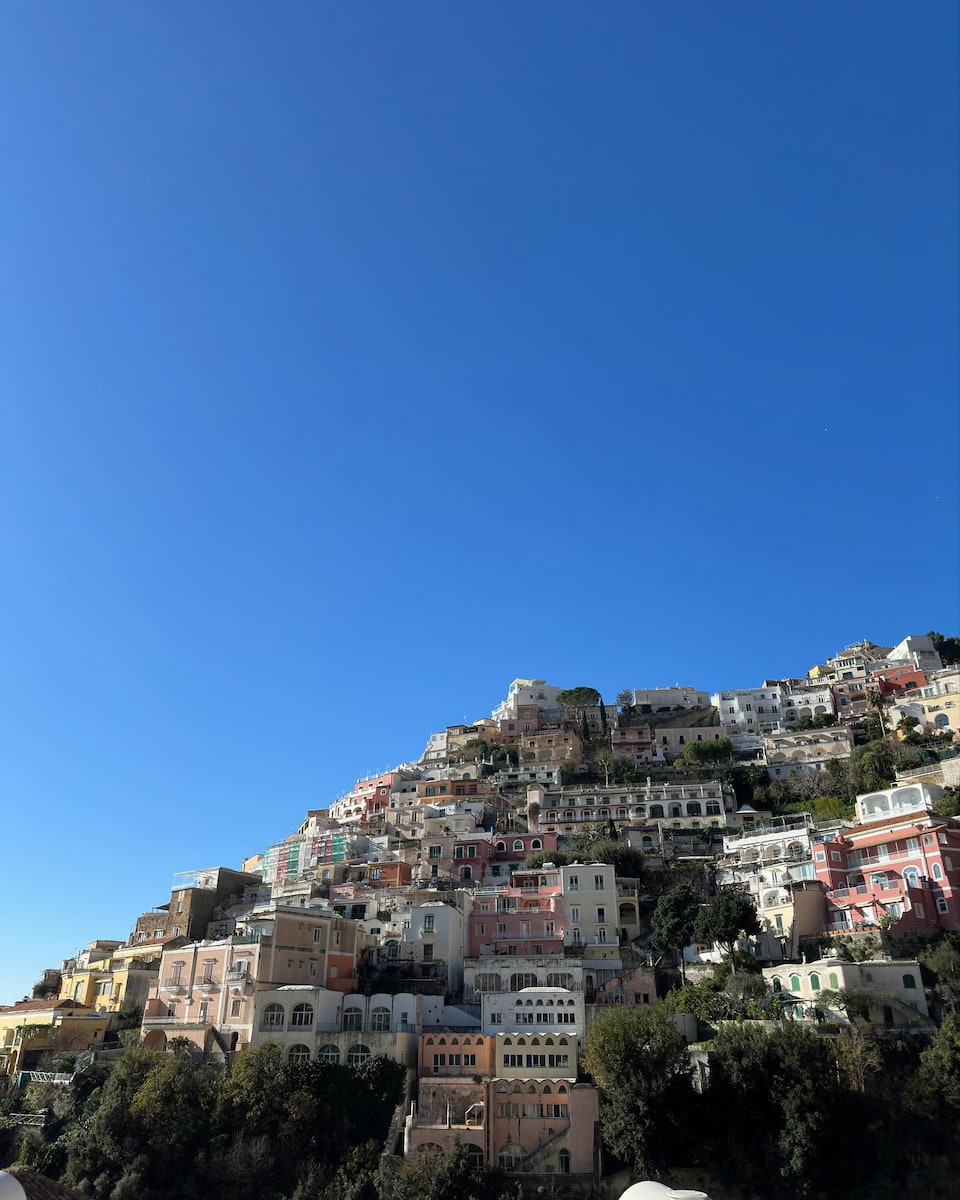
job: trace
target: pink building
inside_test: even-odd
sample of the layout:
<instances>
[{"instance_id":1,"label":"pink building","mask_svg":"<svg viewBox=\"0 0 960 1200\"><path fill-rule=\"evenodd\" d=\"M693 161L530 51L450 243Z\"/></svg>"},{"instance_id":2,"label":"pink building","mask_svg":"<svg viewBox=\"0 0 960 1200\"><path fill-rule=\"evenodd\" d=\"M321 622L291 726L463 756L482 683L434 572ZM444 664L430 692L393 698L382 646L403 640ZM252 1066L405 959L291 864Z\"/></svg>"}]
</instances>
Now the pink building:
<instances>
[{"instance_id":1,"label":"pink building","mask_svg":"<svg viewBox=\"0 0 960 1200\"><path fill-rule=\"evenodd\" d=\"M352 791L329 806L328 812L330 819L347 824L380 820L389 808L390 793L397 775L393 770L380 775L358 780Z\"/></svg>"},{"instance_id":2,"label":"pink building","mask_svg":"<svg viewBox=\"0 0 960 1200\"><path fill-rule=\"evenodd\" d=\"M539 870L523 871L514 872L510 885L482 891L475 896L472 914L468 923L468 954L472 957L490 954L526 956L563 955L564 913L559 878L555 871L551 877L557 881L551 885L547 883L548 876Z\"/></svg>"},{"instance_id":3,"label":"pink building","mask_svg":"<svg viewBox=\"0 0 960 1200\"><path fill-rule=\"evenodd\" d=\"M654 744L654 734L648 725L638 725L612 729L611 734L611 745L612 757L615 762L627 761L637 766L650 762L653 756Z\"/></svg>"},{"instance_id":4,"label":"pink building","mask_svg":"<svg viewBox=\"0 0 960 1200\"><path fill-rule=\"evenodd\" d=\"M495 853L489 838L425 835L421 845L421 880L446 879L465 884L478 883L485 874Z\"/></svg>"},{"instance_id":5,"label":"pink building","mask_svg":"<svg viewBox=\"0 0 960 1200\"><path fill-rule=\"evenodd\" d=\"M925 811L897 812L852 828L814 847L814 864L817 876L825 885L826 932L839 932L865 926L888 926L899 932L907 930L960 930L960 821L939 817Z\"/></svg>"}]
</instances>

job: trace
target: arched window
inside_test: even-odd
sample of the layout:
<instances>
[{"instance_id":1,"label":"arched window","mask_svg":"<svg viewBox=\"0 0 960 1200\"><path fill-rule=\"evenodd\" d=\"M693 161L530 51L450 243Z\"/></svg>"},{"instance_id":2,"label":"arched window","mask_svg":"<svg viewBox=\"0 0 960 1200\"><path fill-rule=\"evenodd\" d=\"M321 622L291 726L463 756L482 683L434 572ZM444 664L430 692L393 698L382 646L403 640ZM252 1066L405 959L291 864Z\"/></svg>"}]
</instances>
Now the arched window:
<instances>
[{"instance_id":1,"label":"arched window","mask_svg":"<svg viewBox=\"0 0 960 1200\"><path fill-rule=\"evenodd\" d=\"M378 1007L373 1010L371 1017L371 1028L373 1032L390 1032L391 1016L390 1009L386 1007Z\"/></svg>"},{"instance_id":2,"label":"arched window","mask_svg":"<svg viewBox=\"0 0 960 1200\"><path fill-rule=\"evenodd\" d=\"M301 1063L308 1062L310 1058L310 1052L309 1047L303 1044L295 1044L289 1048L287 1056L288 1061L292 1063Z\"/></svg>"},{"instance_id":3,"label":"arched window","mask_svg":"<svg viewBox=\"0 0 960 1200\"><path fill-rule=\"evenodd\" d=\"M651 818L664 818L664 809L662 805L658 804L650 805L649 814Z\"/></svg>"},{"instance_id":4,"label":"arched window","mask_svg":"<svg viewBox=\"0 0 960 1200\"><path fill-rule=\"evenodd\" d=\"M708 801L706 805L706 813L708 816L715 815L720 815L721 811L720 804L715 801Z\"/></svg>"},{"instance_id":5,"label":"arched window","mask_svg":"<svg viewBox=\"0 0 960 1200\"><path fill-rule=\"evenodd\" d=\"M478 973L475 978L475 991L486 992L500 992L502 989L502 981L499 974L489 973Z\"/></svg>"},{"instance_id":6,"label":"arched window","mask_svg":"<svg viewBox=\"0 0 960 1200\"><path fill-rule=\"evenodd\" d=\"M277 1004L270 1004L263 1011L261 1023L261 1030L278 1030L283 1028L284 1024L284 1011L281 1005Z\"/></svg>"},{"instance_id":7,"label":"arched window","mask_svg":"<svg viewBox=\"0 0 960 1200\"><path fill-rule=\"evenodd\" d=\"M327 1044L320 1047L318 1054L318 1060L323 1063L327 1063L339 1065L340 1061L340 1049L335 1045L331 1044Z\"/></svg>"},{"instance_id":8,"label":"arched window","mask_svg":"<svg viewBox=\"0 0 960 1200\"><path fill-rule=\"evenodd\" d=\"M566 1085L561 1083L557 1090L558 1094L567 1094L567 1089Z\"/></svg>"},{"instance_id":9,"label":"arched window","mask_svg":"<svg viewBox=\"0 0 960 1200\"><path fill-rule=\"evenodd\" d=\"M702 808L700 802L687 802L687 816L702 816Z\"/></svg>"},{"instance_id":10,"label":"arched window","mask_svg":"<svg viewBox=\"0 0 960 1200\"><path fill-rule=\"evenodd\" d=\"M903 869L903 881L906 886L915 888L919 886L919 871L917 867L910 866Z\"/></svg>"},{"instance_id":11,"label":"arched window","mask_svg":"<svg viewBox=\"0 0 960 1200\"><path fill-rule=\"evenodd\" d=\"M565 1148L558 1151L558 1172L562 1174L569 1174L571 1171L571 1156L569 1151Z\"/></svg>"},{"instance_id":12,"label":"arched window","mask_svg":"<svg viewBox=\"0 0 960 1200\"><path fill-rule=\"evenodd\" d=\"M934 862L932 866L932 875L934 879L941 880L943 875L942 869L939 863Z\"/></svg>"},{"instance_id":13,"label":"arched window","mask_svg":"<svg viewBox=\"0 0 960 1200\"><path fill-rule=\"evenodd\" d=\"M812 973L810 976L810 982L811 990L816 991L821 990L821 981L818 973Z\"/></svg>"},{"instance_id":14,"label":"arched window","mask_svg":"<svg viewBox=\"0 0 960 1200\"><path fill-rule=\"evenodd\" d=\"M780 978L774 976L771 980L771 984L773 992L778 992L782 991L782 984Z\"/></svg>"},{"instance_id":15,"label":"arched window","mask_svg":"<svg viewBox=\"0 0 960 1200\"><path fill-rule=\"evenodd\" d=\"M903 987L906 989L916 989L916 980L913 974L904 974L902 978Z\"/></svg>"},{"instance_id":16,"label":"arched window","mask_svg":"<svg viewBox=\"0 0 960 1200\"><path fill-rule=\"evenodd\" d=\"M459 873L461 881L471 881L473 877L472 866L462 866Z\"/></svg>"},{"instance_id":17,"label":"arched window","mask_svg":"<svg viewBox=\"0 0 960 1200\"><path fill-rule=\"evenodd\" d=\"M504 841L497 841L495 845L495 849L501 852L505 852L506 846Z\"/></svg>"},{"instance_id":18,"label":"arched window","mask_svg":"<svg viewBox=\"0 0 960 1200\"><path fill-rule=\"evenodd\" d=\"M834 972L830 972L829 979L830 985L832 989L839 989L839 980L838 975Z\"/></svg>"},{"instance_id":19,"label":"arched window","mask_svg":"<svg viewBox=\"0 0 960 1200\"><path fill-rule=\"evenodd\" d=\"M291 1016L291 1028L313 1028L314 1012L312 1005L305 1003L300 1003L293 1008Z\"/></svg>"},{"instance_id":20,"label":"arched window","mask_svg":"<svg viewBox=\"0 0 960 1200\"><path fill-rule=\"evenodd\" d=\"M536 838L531 841L531 850L538 850L542 849L542 839Z\"/></svg>"},{"instance_id":21,"label":"arched window","mask_svg":"<svg viewBox=\"0 0 960 1200\"><path fill-rule=\"evenodd\" d=\"M510 978L510 991L519 991L528 987L533 987L537 985L536 975L533 973L513 973Z\"/></svg>"},{"instance_id":22,"label":"arched window","mask_svg":"<svg viewBox=\"0 0 960 1200\"><path fill-rule=\"evenodd\" d=\"M513 852L523 852L524 848L524 844L522 839L515 839L513 843Z\"/></svg>"},{"instance_id":23,"label":"arched window","mask_svg":"<svg viewBox=\"0 0 960 1200\"><path fill-rule=\"evenodd\" d=\"M343 1031L361 1031L363 1014L361 1009L356 1008L344 1009L342 1021L342 1027Z\"/></svg>"},{"instance_id":24,"label":"arched window","mask_svg":"<svg viewBox=\"0 0 960 1200\"><path fill-rule=\"evenodd\" d=\"M800 983L800 976L795 974L790 976L790 989L795 992L799 992L801 984Z\"/></svg>"},{"instance_id":25,"label":"arched window","mask_svg":"<svg viewBox=\"0 0 960 1200\"><path fill-rule=\"evenodd\" d=\"M349 1048L347 1056L347 1064L351 1066L356 1066L370 1057L370 1051L367 1046L360 1044L355 1044Z\"/></svg>"}]
</instances>

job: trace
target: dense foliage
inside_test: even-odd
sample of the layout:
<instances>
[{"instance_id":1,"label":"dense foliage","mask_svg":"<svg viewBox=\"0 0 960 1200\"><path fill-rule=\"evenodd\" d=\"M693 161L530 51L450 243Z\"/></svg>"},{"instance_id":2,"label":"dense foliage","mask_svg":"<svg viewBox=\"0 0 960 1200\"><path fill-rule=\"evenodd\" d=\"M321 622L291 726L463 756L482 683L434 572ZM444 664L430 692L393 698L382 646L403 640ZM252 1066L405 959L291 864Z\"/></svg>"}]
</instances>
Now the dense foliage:
<instances>
[{"instance_id":1,"label":"dense foliage","mask_svg":"<svg viewBox=\"0 0 960 1200\"><path fill-rule=\"evenodd\" d=\"M380 1149L402 1089L405 1068L390 1060L373 1057L356 1068L313 1062L285 1063L277 1046L267 1045L240 1056L230 1070L195 1061L185 1055L134 1049L108 1070L100 1066L77 1078L70 1107L50 1129L46 1140L27 1136L19 1156L45 1174L102 1200L183 1200L227 1196L234 1200L373 1200Z\"/></svg>"}]
</instances>

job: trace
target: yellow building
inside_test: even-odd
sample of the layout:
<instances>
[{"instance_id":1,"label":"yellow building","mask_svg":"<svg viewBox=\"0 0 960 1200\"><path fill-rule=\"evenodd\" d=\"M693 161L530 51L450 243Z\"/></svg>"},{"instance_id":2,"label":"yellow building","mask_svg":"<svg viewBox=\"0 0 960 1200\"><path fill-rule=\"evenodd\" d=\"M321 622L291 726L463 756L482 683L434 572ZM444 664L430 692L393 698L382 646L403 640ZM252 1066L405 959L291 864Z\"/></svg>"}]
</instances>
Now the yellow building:
<instances>
[{"instance_id":1,"label":"yellow building","mask_svg":"<svg viewBox=\"0 0 960 1200\"><path fill-rule=\"evenodd\" d=\"M99 1012L118 1013L126 1009L143 1006L150 989L156 982L162 950L172 939L127 945L114 941L95 941L73 958L63 961L58 999L86 1006Z\"/></svg>"},{"instance_id":2,"label":"yellow building","mask_svg":"<svg viewBox=\"0 0 960 1200\"><path fill-rule=\"evenodd\" d=\"M34 1055L40 1051L78 1052L97 1049L102 1046L107 1031L113 1019L110 1014L93 1012L82 1004L61 1000L33 1000L0 1007L0 1075L14 1075L17 1071L30 1069Z\"/></svg>"}]
</instances>

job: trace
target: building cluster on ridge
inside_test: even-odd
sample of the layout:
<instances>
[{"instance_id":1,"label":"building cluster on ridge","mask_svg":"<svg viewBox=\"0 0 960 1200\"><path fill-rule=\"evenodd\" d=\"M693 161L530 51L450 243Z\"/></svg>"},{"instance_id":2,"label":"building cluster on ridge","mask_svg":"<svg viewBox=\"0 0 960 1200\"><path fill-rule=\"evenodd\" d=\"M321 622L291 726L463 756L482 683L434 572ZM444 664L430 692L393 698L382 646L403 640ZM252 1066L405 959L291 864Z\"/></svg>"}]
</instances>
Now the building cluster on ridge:
<instances>
[{"instance_id":1,"label":"building cluster on ridge","mask_svg":"<svg viewBox=\"0 0 960 1200\"><path fill-rule=\"evenodd\" d=\"M873 986L878 992L878 1019L894 1026L928 1019L915 962L802 961L800 939L871 929L960 930L960 822L933 812L945 784L959 782L960 758L940 761L883 790L857 796L855 821L817 822L809 812L778 818L736 801L730 757L766 768L770 781L821 772L854 750L853 726L878 708L891 732L903 721L922 731L960 735L960 669L943 665L930 637L910 636L894 648L859 642L798 678L764 681L758 688L707 692L680 686L623 691L614 703L570 707L562 690L541 680L517 679L489 717L431 734L420 759L362 780L326 808L311 810L293 832L233 869L218 867L177 877L168 901L137 917L127 939L95 941L39 980L32 999L0 1009L0 1071L9 1075L51 1066L68 1051L87 1057L119 1042L136 1011L143 1045L225 1056L270 1042L289 1060L358 1064L371 1055L388 1054L416 1072L403 1133L404 1153L461 1139L475 1159L518 1172L590 1174L593 1170L598 1091L577 1066L586 1029L612 1005L656 1005L661 966L648 943L651 899L638 878L619 877L614 865L569 853L580 833L602 826L654 869L685 861L705 885L746 888L756 903L762 932L745 943L798 1019L840 1017L816 1002L820 991ZM715 960L714 947L693 946L690 959Z\"/></svg>"}]
</instances>

